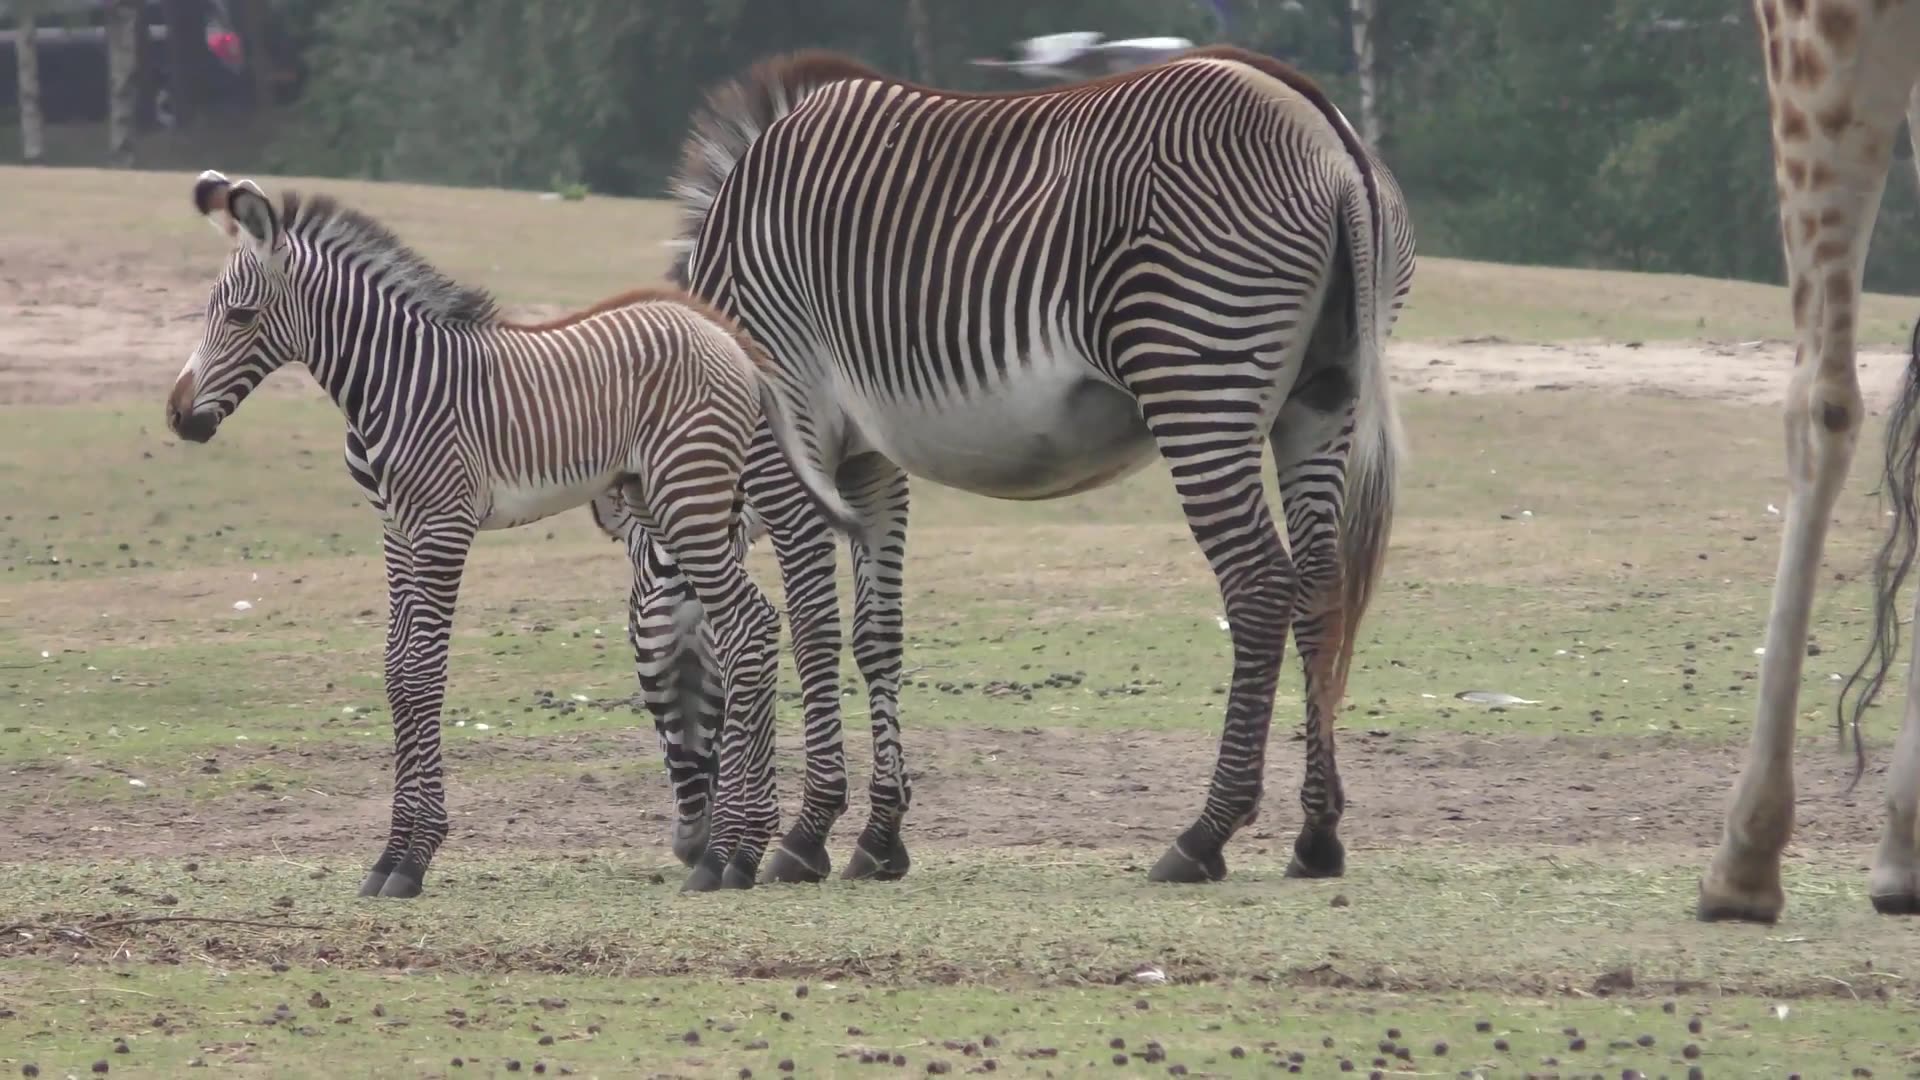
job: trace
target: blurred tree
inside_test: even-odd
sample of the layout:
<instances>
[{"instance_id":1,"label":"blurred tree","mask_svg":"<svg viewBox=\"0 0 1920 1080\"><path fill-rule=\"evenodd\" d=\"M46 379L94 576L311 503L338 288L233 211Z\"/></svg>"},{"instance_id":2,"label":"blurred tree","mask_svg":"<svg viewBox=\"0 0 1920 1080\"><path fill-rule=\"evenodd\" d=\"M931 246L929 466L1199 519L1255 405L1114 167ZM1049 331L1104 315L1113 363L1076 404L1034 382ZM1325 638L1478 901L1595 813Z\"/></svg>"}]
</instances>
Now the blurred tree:
<instances>
[{"instance_id":1,"label":"blurred tree","mask_svg":"<svg viewBox=\"0 0 1920 1080\"><path fill-rule=\"evenodd\" d=\"M40 164L44 153L44 123L41 105L41 88L38 64L37 31L38 0L14 0L17 97L21 132L23 161L28 164Z\"/></svg>"},{"instance_id":2,"label":"blurred tree","mask_svg":"<svg viewBox=\"0 0 1920 1080\"><path fill-rule=\"evenodd\" d=\"M115 165L126 167L133 165L135 128L139 86L139 31L141 23L140 0L109 0L106 16L105 40L108 63L108 141L110 158Z\"/></svg>"}]
</instances>

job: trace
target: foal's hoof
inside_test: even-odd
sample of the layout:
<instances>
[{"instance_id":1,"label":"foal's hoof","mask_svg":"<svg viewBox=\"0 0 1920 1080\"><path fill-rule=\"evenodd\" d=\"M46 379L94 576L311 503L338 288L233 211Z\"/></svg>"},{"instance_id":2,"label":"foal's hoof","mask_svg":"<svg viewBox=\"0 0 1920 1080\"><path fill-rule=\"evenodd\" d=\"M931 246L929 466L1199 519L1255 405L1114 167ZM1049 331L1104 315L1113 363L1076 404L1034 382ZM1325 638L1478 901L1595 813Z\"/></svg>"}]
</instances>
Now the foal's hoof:
<instances>
[{"instance_id":1,"label":"foal's hoof","mask_svg":"<svg viewBox=\"0 0 1920 1080\"><path fill-rule=\"evenodd\" d=\"M754 888L759 859L738 851L728 862L721 876L721 887L730 890L742 890Z\"/></svg>"},{"instance_id":2,"label":"foal's hoof","mask_svg":"<svg viewBox=\"0 0 1920 1080\"><path fill-rule=\"evenodd\" d=\"M1217 851L1200 860L1190 857L1175 843L1157 862L1149 873L1149 881L1156 883L1194 884L1220 881L1226 877L1227 870L1223 855Z\"/></svg>"},{"instance_id":3,"label":"foal's hoof","mask_svg":"<svg viewBox=\"0 0 1920 1080\"><path fill-rule=\"evenodd\" d=\"M693 867L701 860L708 843L710 832L710 815L703 813L692 821L675 821L671 848L674 854L684 866Z\"/></svg>"},{"instance_id":4,"label":"foal's hoof","mask_svg":"<svg viewBox=\"0 0 1920 1080\"><path fill-rule=\"evenodd\" d=\"M1883 915L1911 916L1920 915L1920 896L1912 893L1896 893L1894 894L1873 894L1870 898L1876 912Z\"/></svg>"},{"instance_id":5,"label":"foal's hoof","mask_svg":"<svg viewBox=\"0 0 1920 1080\"><path fill-rule=\"evenodd\" d=\"M1308 879L1341 877L1344 873L1344 847L1334 832L1303 830L1295 842L1293 856L1285 872L1287 877Z\"/></svg>"},{"instance_id":6,"label":"foal's hoof","mask_svg":"<svg viewBox=\"0 0 1920 1080\"><path fill-rule=\"evenodd\" d=\"M776 847L763 868L759 879L761 883L810 884L822 882L831 872L831 859L823 843L818 839L789 837Z\"/></svg>"},{"instance_id":7,"label":"foal's hoof","mask_svg":"<svg viewBox=\"0 0 1920 1080\"><path fill-rule=\"evenodd\" d=\"M897 881L904 877L910 868L911 861L902 841L896 837L884 858L871 853L863 842L858 841L841 875L843 880L860 880Z\"/></svg>"},{"instance_id":8,"label":"foal's hoof","mask_svg":"<svg viewBox=\"0 0 1920 1080\"><path fill-rule=\"evenodd\" d=\"M389 878L389 872L375 869L369 872L359 890L359 897L378 897Z\"/></svg>"},{"instance_id":9,"label":"foal's hoof","mask_svg":"<svg viewBox=\"0 0 1920 1080\"><path fill-rule=\"evenodd\" d=\"M682 893L708 892L716 891L723 887L723 881L727 868L725 863L715 855L703 855L693 867L682 887Z\"/></svg>"},{"instance_id":10,"label":"foal's hoof","mask_svg":"<svg viewBox=\"0 0 1920 1080\"><path fill-rule=\"evenodd\" d=\"M422 883L421 879L402 870L397 870L388 876L378 895L385 898L416 898L422 893Z\"/></svg>"}]
</instances>

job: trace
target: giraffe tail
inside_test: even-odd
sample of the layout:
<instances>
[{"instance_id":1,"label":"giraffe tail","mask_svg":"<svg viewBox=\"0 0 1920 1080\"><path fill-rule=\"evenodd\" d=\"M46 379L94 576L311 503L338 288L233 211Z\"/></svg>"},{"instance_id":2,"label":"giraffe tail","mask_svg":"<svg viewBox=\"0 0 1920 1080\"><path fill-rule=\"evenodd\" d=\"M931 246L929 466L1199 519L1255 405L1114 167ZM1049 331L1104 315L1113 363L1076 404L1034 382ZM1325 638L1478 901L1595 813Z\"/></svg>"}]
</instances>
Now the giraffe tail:
<instances>
[{"instance_id":1,"label":"giraffe tail","mask_svg":"<svg viewBox=\"0 0 1920 1080\"><path fill-rule=\"evenodd\" d=\"M1843 686L1835 719L1842 747L1851 726L1856 763L1849 791L1864 774L1865 756L1860 731L1862 717L1880 693L1896 659L1901 637L1898 595L1912 569L1920 543L1920 326L1917 322L1910 345L1910 359L1886 423L1881 496L1892 521L1873 568L1874 624L1867 654Z\"/></svg>"}]
</instances>

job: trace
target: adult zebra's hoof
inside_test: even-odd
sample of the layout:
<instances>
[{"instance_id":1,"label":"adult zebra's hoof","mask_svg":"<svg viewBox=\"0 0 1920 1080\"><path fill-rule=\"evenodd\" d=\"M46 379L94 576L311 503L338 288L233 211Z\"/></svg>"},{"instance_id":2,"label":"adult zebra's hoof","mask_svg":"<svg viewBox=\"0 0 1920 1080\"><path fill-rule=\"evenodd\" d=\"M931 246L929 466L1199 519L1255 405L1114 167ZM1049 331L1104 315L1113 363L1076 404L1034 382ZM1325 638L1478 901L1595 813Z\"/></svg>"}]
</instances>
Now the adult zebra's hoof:
<instances>
[{"instance_id":1,"label":"adult zebra's hoof","mask_svg":"<svg viewBox=\"0 0 1920 1080\"><path fill-rule=\"evenodd\" d=\"M759 879L761 883L812 884L822 882L831 873L831 860L823 842L817 839L788 837L776 847L763 868Z\"/></svg>"},{"instance_id":2,"label":"adult zebra's hoof","mask_svg":"<svg viewBox=\"0 0 1920 1080\"><path fill-rule=\"evenodd\" d=\"M721 888L735 890L750 889L754 887L758 868L758 859L750 857L742 852L737 852L726 865L721 878Z\"/></svg>"},{"instance_id":3,"label":"adult zebra's hoof","mask_svg":"<svg viewBox=\"0 0 1920 1080\"><path fill-rule=\"evenodd\" d=\"M885 857L878 857L871 853L863 843L858 841L841 876L843 880L860 880L897 881L904 877L910 868L911 862L903 842L896 837Z\"/></svg>"},{"instance_id":4,"label":"adult zebra's hoof","mask_svg":"<svg viewBox=\"0 0 1920 1080\"><path fill-rule=\"evenodd\" d=\"M701 857L693 867L680 890L685 893L718 891L722 886L727 867L717 853L709 853Z\"/></svg>"},{"instance_id":5,"label":"adult zebra's hoof","mask_svg":"<svg viewBox=\"0 0 1920 1080\"><path fill-rule=\"evenodd\" d=\"M1303 829L1294 846L1294 854L1286 870L1286 877L1308 879L1341 877L1344 873L1344 847L1332 830L1316 831Z\"/></svg>"},{"instance_id":6,"label":"adult zebra's hoof","mask_svg":"<svg viewBox=\"0 0 1920 1080\"><path fill-rule=\"evenodd\" d=\"M397 870L388 876L379 893L382 898L416 898L422 893L422 883L421 879L402 870Z\"/></svg>"},{"instance_id":7,"label":"adult zebra's hoof","mask_svg":"<svg viewBox=\"0 0 1920 1080\"><path fill-rule=\"evenodd\" d=\"M710 815L704 812L691 822L677 820L674 825L672 849L677 859L685 866L692 867L699 863L705 852L710 837Z\"/></svg>"},{"instance_id":8,"label":"adult zebra's hoof","mask_svg":"<svg viewBox=\"0 0 1920 1080\"><path fill-rule=\"evenodd\" d=\"M369 872L359 890L359 897L379 897L389 877L389 872L376 869Z\"/></svg>"},{"instance_id":9,"label":"adult zebra's hoof","mask_svg":"<svg viewBox=\"0 0 1920 1080\"><path fill-rule=\"evenodd\" d=\"M1149 881L1156 883L1194 884L1220 881L1226 877L1227 870L1223 854L1217 851L1200 860L1190 857L1175 843L1157 862L1149 873Z\"/></svg>"}]
</instances>

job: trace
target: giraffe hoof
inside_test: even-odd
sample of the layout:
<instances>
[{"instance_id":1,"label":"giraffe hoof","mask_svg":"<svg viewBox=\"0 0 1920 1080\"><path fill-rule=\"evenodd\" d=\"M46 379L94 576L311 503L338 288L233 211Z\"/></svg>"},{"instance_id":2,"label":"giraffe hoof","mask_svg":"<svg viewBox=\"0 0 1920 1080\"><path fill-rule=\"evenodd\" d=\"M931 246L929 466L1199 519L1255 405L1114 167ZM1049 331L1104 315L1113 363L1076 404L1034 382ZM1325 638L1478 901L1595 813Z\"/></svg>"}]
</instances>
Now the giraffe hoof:
<instances>
[{"instance_id":1,"label":"giraffe hoof","mask_svg":"<svg viewBox=\"0 0 1920 1080\"><path fill-rule=\"evenodd\" d=\"M736 853L727 863L721 877L720 888L732 890L746 890L754 887L758 868L758 860L743 853Z\"/></svg>"},{"instance_id":2,"label":"giraffe hoof","mask_svg":"<svg viewBox=\"0 0 1920 1080\"><path fill-rule=\"evenodd\" d=\"M695 864L680 890L684 893L711 892L721 889L727 865L716 855L710 853L704 856Z\"/></svg>"},{"instance_id":3,"label":"giraffe hoof","mask_svg":"<svg viewBox=\"0 0 1920 1080\"><path fill-rule=\"evenodd\" d=\"M1876 912L1883 915L1906 916L1920 915L1920 894L1910 893L1895 893L1893 894L1874 894L1870 898Z\"/></svg>"},{"instance_id":4,"label":"giraffe hoof","mask_svg":"<svg viewBox=\"0 0 1920 1080\"><path fill-rule=\"evenodd\" d=\"M841 876L843 880L861 880L896 881L902 879L910 869L911 861L903 842L895 838L887 855L883 858L874 856L863 842L857 841L853 852Z\"/></svg>"},{"instance_id":5,"label":"giraffe hoof","mask_svg":"<svg viewBox=\"0 0 1920 1080\"><path fill-rule=\"evenodd\" d=\"M1771 925L1776 923L1785 905L1784 892L1776 885L1772 890L1764 889L1745 891L1715 886L1706 879L1702 879L1696 909L1697 920L1704 922L1737 921Z\"/></svg>"},{"instance_id":6,"label":"giraffe hoof","mask_svg":"<svg viewBox=\"0 0 1920 1080\"><path fill-rule=\"evenodd\" d=\"M1295 842L1293 856L1284 875L1290 878L1315 879L1341 877L1344 873L1344 847L1333 830L1303 830Z\"/></svg>"},{"instance_id":7,"label":"giraffe hoof","mask_svg":"<svg viewBox=\"0 0 1920 1080\"><path fill-rule=\"evenodd\" d=\"M1156 883L1194 884L1220 881L1226 877L1227 870L1223 855L1217 851L1202 860L1197 860L1184 853L1176 842L1162 857L1149 872L1149 881Z\"/></svg>"},{"instance_id":8,"label":"giraffe hoof","mask_svg":"<svg viewBox=\"0 0 1920 1080\"><path fill-rule=\"evenodd\" d=\"M672 843L672 849L675 856L684 866L692 867L698 864L705 852L710 834L710 816L704 812L694 819L675 821Z\"/></svg>"},{"instance_id":9,"label":"giraffe hoof","mask_svg":"<svg viewBox=\"0 0 1920 1080\"><path fill-rule=\"evenodd\" d=\"M386 898L416 898L422 893L422 882L420 878L402 871L396 871L388 876L379 892L380 896Z\"/></svg>"},{"instance_id":10,"label":"giraffe hoof","mask_svg":"<svg viewBox=\"0 0 1920 1080\"><path fill-rule=\"evenodd\" d=\"M379 897L389 877L389 872L376 869L369 872L360 887L358 895L362 897Z\"/></svg>"},{"instance_id":11,"label":"giraffe hoof","mask_svg":"<svg viewBox=\"0 0 1920 1080\"><path fill-rule=\"evenodd\" d=\"M822 842L816 839L797 839L789 837L776 848L763 868L759 879L761 883L812 884L822 882L831 873L831 859Z\"/></svg>"}]
</instances>

